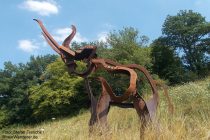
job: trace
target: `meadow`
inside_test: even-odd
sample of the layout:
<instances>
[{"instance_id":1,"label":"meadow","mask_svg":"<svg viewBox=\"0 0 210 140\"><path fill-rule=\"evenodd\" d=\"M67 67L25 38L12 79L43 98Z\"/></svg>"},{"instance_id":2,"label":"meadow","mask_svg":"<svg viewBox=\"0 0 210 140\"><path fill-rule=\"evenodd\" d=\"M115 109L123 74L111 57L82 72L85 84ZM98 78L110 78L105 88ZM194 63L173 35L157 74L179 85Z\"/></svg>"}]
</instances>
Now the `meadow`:
<instances>
[{"instance_id":1,"label":"meadow","mask_svg":"<svg viewBox=\"0 0 210 140\"><path fill-rule=\"evenodd\" d=\"M160 93L160 101L159 110L157 114L158 118L157 123L153 124L149 124L145 131L144 139L147 140L210 140L210 77L199 81L187 83L173 87L169 87L169 93L174 105L175 109L174 114L169 113L166 100L161 91ZM97 139L106 140L104 139L113 140L140 140L140 122L137 115L136 111L133 109L123 109L116 107L111 107L108 117L109 126L109 130L105 134L101 135L95 132L91 135L89 135L88 123L90 115L89 111L87 110L80 111L79 115L72 117L68 117L60 119L56 118L52 118L52 120L44 122L40 124L34 125L14 125L0 130L1 135L0 139L29 139L52 140L99 140ZM27 137L22 137L10 138L5 136L14 136L12 135L21 136L29 136Z\"/></svg>"}]
</instances>

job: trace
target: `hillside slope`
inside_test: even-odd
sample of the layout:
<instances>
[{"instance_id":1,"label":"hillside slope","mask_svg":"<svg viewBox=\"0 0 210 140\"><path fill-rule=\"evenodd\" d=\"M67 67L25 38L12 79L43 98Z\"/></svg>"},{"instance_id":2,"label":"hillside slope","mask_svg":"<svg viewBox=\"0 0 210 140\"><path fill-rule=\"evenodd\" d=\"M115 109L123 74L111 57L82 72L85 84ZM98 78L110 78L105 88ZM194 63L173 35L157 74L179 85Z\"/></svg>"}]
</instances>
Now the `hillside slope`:
<instances>
[{"instance_id":1,"label":"hillside slope","mask_svg":"<svg viewBox=\"0 0 210 140\"><path fill-rule=\"evenodd\" d=\"M159 119L159 125L151 125L146 129L145 136L145 140L153 140L158 138L162 140L181 140L179 139L188 140L199 140L197 139L210 140L210 77L201 81L193 82L178 86L169 88L170 97L171 96L175 106L175 111L174 115L168 113L167 108L167 103L165 99L161 93L161 97L158 115ZM140 136L139 129L139 123L138 117L134 109L123 109L115 107L111 107L110 112L108 117L109 121L110 131L108 131L106 135L99 136L96 132L93 136L89 136L88 129L88 123L90 115L89 111L84 111L75 117L62 119L52 119L52 121L45 122L36 126L13 126L13 128L9 128L1 130L1 138L3 139L11 137L15 135L20 137L18 139L32 139L55 140L75 140L98 139L127 140L138 140ZM21 138L20 136L26 136Z\"/></svg>"}]
</instances>

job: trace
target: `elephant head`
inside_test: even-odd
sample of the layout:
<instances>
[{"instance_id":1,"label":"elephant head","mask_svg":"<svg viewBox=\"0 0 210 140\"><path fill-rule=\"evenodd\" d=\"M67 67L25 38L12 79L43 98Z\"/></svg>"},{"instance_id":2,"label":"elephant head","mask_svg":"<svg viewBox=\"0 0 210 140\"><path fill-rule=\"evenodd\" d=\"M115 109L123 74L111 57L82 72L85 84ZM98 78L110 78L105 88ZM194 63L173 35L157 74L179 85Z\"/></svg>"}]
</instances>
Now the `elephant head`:
<instances>
[{"instance_id":1,"label":"elephant head","mask_svg":"<svg viewBox=\"0 0 210 140\"><path fill-rule=\"evenodd\" d=\"M71 27L72 29L72 33L63 41L62 45L59 45L53 38L49 33L40 20L36 19L33 19L39 24L40 28L41 26L42 34L48 43L54 51L58 53L61 57L64 63L67 65L69 73L73 73L79 75L77 76L85 77L91 73L94 69L95 65L91 63L91 59L97 57L96 52L96 47L94 46L85 46L79 49L74 51L69 47L70 43L75 35L76 33L76 28L73 24ZM76 69L77 66L76 61L82 61L86 63L87 63L87 68L85 71L81 72L77 72Z\"/></svg>"}]
</instances>

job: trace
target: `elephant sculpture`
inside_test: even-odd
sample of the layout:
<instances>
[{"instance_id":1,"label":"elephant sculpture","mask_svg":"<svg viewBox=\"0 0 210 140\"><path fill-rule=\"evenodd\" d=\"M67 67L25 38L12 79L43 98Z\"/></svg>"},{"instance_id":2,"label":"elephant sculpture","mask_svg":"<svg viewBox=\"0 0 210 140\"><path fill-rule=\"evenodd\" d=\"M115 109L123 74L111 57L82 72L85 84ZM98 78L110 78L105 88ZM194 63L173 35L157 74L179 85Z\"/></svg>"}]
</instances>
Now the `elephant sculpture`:
<instances>
[{"instance_id":1,"label":"elephant sculpture","mask_svg":"<svg viewBox=\"0 0 210 140\"><path fill-rule=\"evenodd\" d=\"M135 108L142 123L140 129L144 131L145 125L146 127L147 122L155 120L156 112L159 100L159 97L157 89L158 82L152 79L152 78L148 71L144 67L140 65L134 64L123 65L108 59L98 58L96 51L97 47L93 46L85 46L75 51L69 47L71 41L76 33L76 28L72 24L72 33L63 41L62 45L59 45L48 32L40 20L34 19L39 25L41 27L42 33L44 37L48 43L61 57L68 69L69 74L75 74L85 79L85 84L89 97L91 101L91 117L89 123L90 129L90 133L93 129L92 128L96 124L105 129L107 126L107 117L109 110L110 106L113 105L118 106L124 108ZM116 74L124 74L129 76L129 85L127 89L121 96L117 96L113 91L111 87L104 77L97 77L97 79L100 83L102 88L101 94L97 100L93 95L88 76L98 70L100 69ZM137 71L141 72L146 78L151 87L152 93L152 97L146 102L140 95L137 90L138 78ZM81 72L77 72L76 69L77 66L76 61L84 61L87 65L85 71ZM173 110L173 106L168 95L165 89L165 94L167 97L172 112ZM133 100L131 103L125 102L128 98Z\"/></svg>"}]
</instances>

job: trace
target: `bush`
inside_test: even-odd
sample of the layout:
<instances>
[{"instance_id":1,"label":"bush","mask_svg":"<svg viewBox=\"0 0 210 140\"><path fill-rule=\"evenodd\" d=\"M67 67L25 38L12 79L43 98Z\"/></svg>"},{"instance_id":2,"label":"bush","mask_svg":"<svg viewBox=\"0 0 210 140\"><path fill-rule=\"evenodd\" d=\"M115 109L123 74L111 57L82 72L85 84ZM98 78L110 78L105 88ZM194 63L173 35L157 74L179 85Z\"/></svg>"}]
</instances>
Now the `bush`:
<instances>
[{"instance_id":1,"label":"bush","mask_svg":"<svg viewBox=\"0 0 210 140\"><path fill-rule=\"evenodd\" d=\"M82 108L86 107L88 102L87 99L88 99L87 94L83 93L85 92L83 84L83 79L79 77L71 76L69 75L63 62L59 59L57 61L49 65L48 66L44 75L42 77L46 80L40 85L39 85L31 87L29 93L30 93L29 100L32 110L33 110L32 117L36 122L48 119L55 117L58 117L75 114L77 112Z\"/></svg>"}]
</instances>

